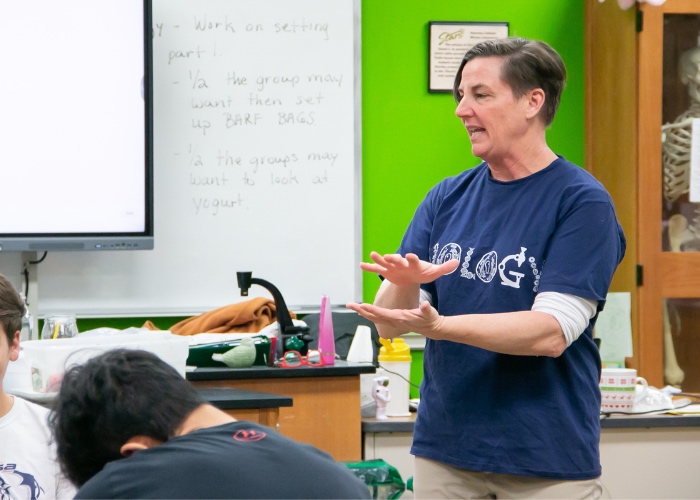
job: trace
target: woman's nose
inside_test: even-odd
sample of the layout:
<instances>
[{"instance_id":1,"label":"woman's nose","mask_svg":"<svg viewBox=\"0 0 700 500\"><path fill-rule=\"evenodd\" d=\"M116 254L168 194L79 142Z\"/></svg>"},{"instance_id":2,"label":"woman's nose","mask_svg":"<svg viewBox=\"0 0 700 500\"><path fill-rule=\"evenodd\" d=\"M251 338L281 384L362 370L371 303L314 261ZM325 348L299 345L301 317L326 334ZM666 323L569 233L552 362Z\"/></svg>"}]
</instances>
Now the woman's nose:
<instances>
[{"instance_id":1,"label":"woman's nose","mask_svg":"<svg viewBox=\"0 0 700 500\"><path fill-rule=\"evenodd\" d=\"M473 115L473 111L471 107L468 103L466 98L463 97L459 102L456 108L455 112L456 116L461 117L469 116Z\"/></svg>"}]
</instances>

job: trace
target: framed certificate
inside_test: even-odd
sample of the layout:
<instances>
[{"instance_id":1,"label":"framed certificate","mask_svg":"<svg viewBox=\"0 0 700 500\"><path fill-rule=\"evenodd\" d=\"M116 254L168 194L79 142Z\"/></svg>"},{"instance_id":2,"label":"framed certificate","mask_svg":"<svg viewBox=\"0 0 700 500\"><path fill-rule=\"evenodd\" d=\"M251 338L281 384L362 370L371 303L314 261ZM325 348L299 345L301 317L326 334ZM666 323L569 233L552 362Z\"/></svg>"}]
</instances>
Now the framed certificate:
<instances>
[{"instance_id":1,"label":"framed certificate","mask_svg":"<svg viewBox=\"0 0 700 500\"><path fill-rule=\"evenodd\" d=\"M467 51L477 43L484 40L508 37L509 26L507 22L464 22L442 21L430 21L429 26L429 92L452 92L455 76L462 60Z\"/></svg>"}]
</instances>

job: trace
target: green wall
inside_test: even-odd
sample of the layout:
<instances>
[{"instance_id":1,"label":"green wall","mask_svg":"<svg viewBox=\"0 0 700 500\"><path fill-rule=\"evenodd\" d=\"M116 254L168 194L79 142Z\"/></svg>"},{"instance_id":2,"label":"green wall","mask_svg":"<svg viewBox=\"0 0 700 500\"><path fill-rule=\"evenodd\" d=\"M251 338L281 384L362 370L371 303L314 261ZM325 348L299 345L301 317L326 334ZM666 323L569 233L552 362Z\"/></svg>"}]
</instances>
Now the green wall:
<instances>
[{"instance_id":1,"label":"green wall","mask_svg":"<svg viewBox=\"0 0 700 500\"><path fill-rule=\"evenodd\" d=\"M583 0L500 0L493 2L458 0L362 0L362 24L363 232L363 259L367 260L370 252L390 253L395 251L416 208L429 189L442 179L476 165L480 161L472 156L469 139L461 123L454 115L455 104L450 94L432 94L427 92L428 58L428 21L508 21L510 35L540 39L552 45L561 55L567 67L568 81L557 116L548 134L549 145L558 153L582 166L584 151ZM374 275L364 275L363 280L363 301L372 301L380 282Z\"/></svg>"},{"instance_id":2,"label":"green wall","mask_svg":"<svg viewBox=\"0 0 700 500\"><path fill-rule=\"evenodd\" d=\"M409 398L419 398L420 396L419 386L423 378L423 350L415 350L411 352L412 359L409 379L410 377Z\"/></svg>"}]
</instances>

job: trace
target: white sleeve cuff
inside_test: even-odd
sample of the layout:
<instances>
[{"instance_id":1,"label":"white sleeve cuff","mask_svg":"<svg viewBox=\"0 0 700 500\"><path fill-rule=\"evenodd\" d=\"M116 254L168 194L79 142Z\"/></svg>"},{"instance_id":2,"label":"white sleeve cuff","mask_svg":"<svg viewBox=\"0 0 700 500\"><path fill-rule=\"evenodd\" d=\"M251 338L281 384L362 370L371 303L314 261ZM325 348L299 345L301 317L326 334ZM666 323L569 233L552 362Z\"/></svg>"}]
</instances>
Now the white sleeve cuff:
<instances>
[{"instance_id":1,"label":"white sleeve cuff","mask_svg":"<svg viewBox=\"0 0 700 500\"><path fill-rule=\"evenodd\" d=\"M432 295L428 292L422 288L420 288L419 305L424 301L428 301L432 306L433 304L432 299Z\"/></svg>"},{"instance_id":2,"label":"white sleeve cuff","mask_svg":"<svg viewBox=\"0 0 700 500\"><path fill-rule=\"evenodd\" d=\"M568 294L553 292L541 292L536 297L531 310L546 313L554 317L559 323L564 335L567 347L576 340L587 327L591 319L595 316L597 309L597 301L585 299L580 297Z\"/></svg>"}]
</instances>

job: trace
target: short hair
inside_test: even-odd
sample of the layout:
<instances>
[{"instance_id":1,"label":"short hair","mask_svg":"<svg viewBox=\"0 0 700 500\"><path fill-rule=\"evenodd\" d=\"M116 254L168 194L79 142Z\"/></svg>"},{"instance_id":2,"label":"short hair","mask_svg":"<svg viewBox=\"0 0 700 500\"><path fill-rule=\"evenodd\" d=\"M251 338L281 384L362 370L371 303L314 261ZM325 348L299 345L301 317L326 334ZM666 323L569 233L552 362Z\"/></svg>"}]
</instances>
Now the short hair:
<instances>
[{"instance_id":1,"label":"short hair","mask_svg":"<svg viewBox=\"0 0 700 500\"><path fill-rule=\"evenodd\" d=\"M9 346L13 344L14 338L16 332L21 330L22 324L22 319L25 313L25 306L24 302L14 287L4 275L0 274L0 323L7 337Z\"/></svg>"},{"instance_id":2,"label":"short hair","mask_svg":"<svg viewBox=\"0 0 700 500\"><path fill-rule=\"evenodd\" d=\"M58 459L64 474L77 486L81 486L110 462L122 458L120 448L132 437L142 435L164 442L171 438L189 415L205 402L196 389L171 366L150 352L126 349L114 349L68 369L64 375L59 393L54 401L49 421L56 443Z\"/></svg>"},{"instance_id":3,"label":"short hair","mask_svg":"<svg viewBox=\"0 0 700 500\"><path fill-rule=\"evenodd\" d=\"M541 112L545 122L545 126L549 126L554 119L566 81L566 68L559 54L545 42L523 38L510 37L479 42L468 50L460 65L455 78L453 89L453 95L456 101L460 102L460 91L461 77L464 66L473 59L481 57L504 57L505 61L502 68L501 79L511 87L514 97L519 98L529 91L540 87L545 95L545 102Z\"/></svg>"}]
</instances>

